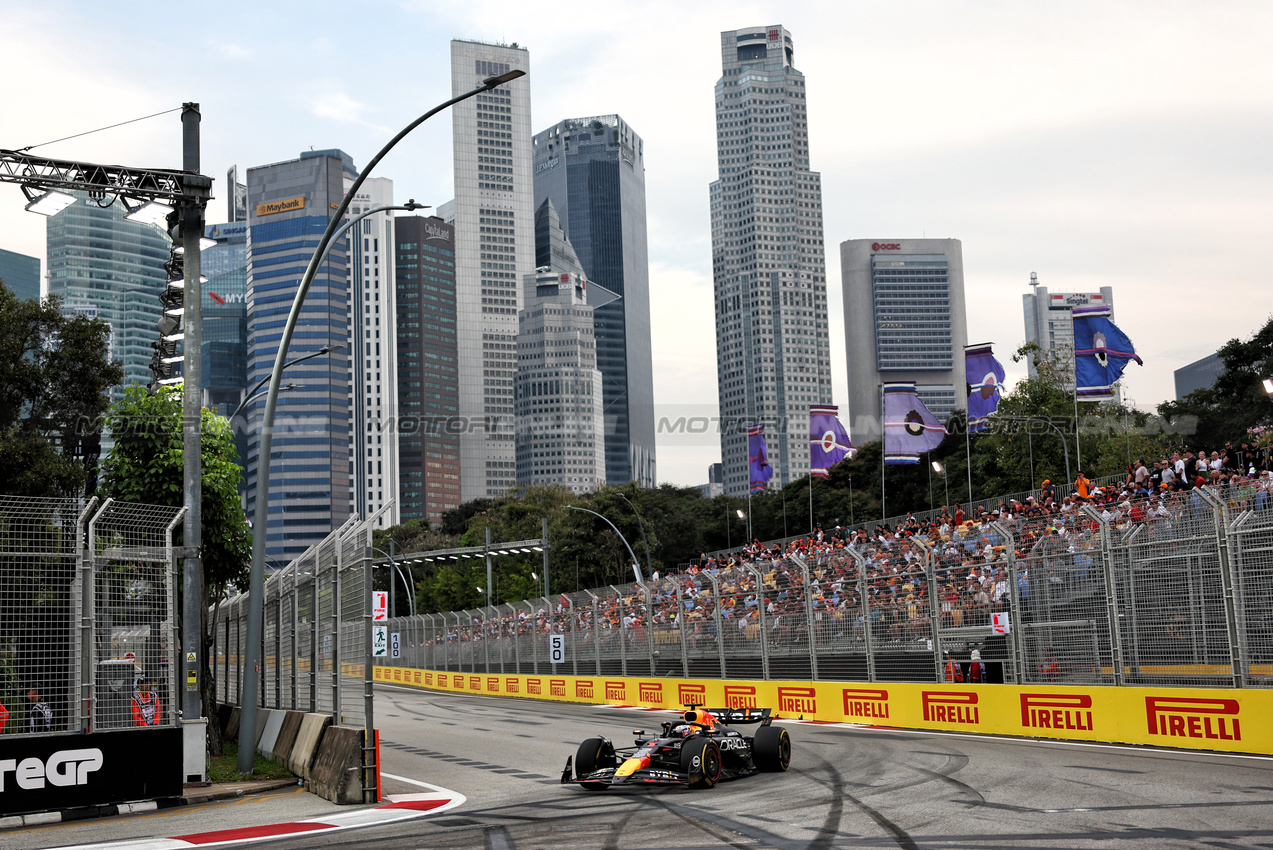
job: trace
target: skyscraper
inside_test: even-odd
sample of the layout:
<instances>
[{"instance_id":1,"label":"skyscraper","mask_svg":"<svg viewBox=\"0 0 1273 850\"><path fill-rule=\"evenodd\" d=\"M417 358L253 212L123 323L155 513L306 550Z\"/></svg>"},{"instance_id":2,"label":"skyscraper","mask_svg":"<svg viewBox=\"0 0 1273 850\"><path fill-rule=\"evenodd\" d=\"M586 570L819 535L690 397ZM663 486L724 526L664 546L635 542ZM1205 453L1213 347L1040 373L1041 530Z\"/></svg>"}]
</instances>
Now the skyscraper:
<instances>
[{"instance_id":1,"label":"skyscraper","mask_svg":"<svg viewBox=\"0 0 1273 850\"><path fill-rule=\"evenodd\" d=\"M365 217L350 230L351 294L349 301L349 349L353 376L351 400L350 469L353 486L350 511L362 517L371 517L388 504L389 508L379 519L380 527L388 527L399 523L399 436L396 419L397 366L395 316L393 217L388 210ZM350 218L375 207L393 205L393 183L387 178L367 178L349 208Z\"/></svg>"},{"instance_id":2,"label":"skyscraper","mask_svg":"<svg viewBox=\"0 0 1273 850\"><path fill-rule=\"evenodd\" d=\"M514 388L518 313L522 305L521 277L535 269L529 80L525 76L459 103L452 108L455 196L452 209L455 230L456 294L460 414L464 424L461 435L461 496L464 501L503 494L515 484ZM452 86L455 96L478 87L485 78L514 69L529 71L528 51L519 47L455 40L451 42Z\"/></svg>"},{"instance_id":3,"label":"skyscraper","mask_svg":"<svg viewBox=\"0 0 1273 850\"><path fill-rule=\"evenodd\" d=\"M1023 295L1023 306L1026 342L1039 345L1043 357L1057 359L1060 366L1071 373L1069 388L1073 389L1072 379L1074 343L1072 311L1074 307L1091 306L1104 306L1113 309L1112 287L1101 287L1099 292L1074 292L1052 293L1044 286L1039 285L1037 274L1032 272L1030 280L1031 291ZM1037 377L1038 373L1034 357L1027 357L1029 378ZM1121 388L1115 388L1116 401L1121 400Z\"/></svg>"},{"instance_id":4,"label":"skyscraper","mask_svg":"<svg viewBox=\"0 0 1273 850\"><path fill-rule=\"evenodd\" d=\"M956 409L966 409L964 358L967 335L961 243L956 239L929 239L885 240L857 239L840 243L848 371L850 437L857 446L881 438L881 387L884 382L914 381L919 398L943 424Z\"/></svg>"},{"instance_id":5,"label":"skyscraper","mask_svg":"<svg viewBox=\"0 0 1273 850\"><path fill-rule=\"evenodd\" d=\"M809 474L808 405L832 402L820 174L810 170L805 78L793 65L793 39L778 25L724 32L721 36L723 73L715 88L719 178L710 185L720 414L723 422L721 449L727 495L745 495L749 485L747 426L765 422L775 486Z\"/></svg>"},{"instance_id":6,"label":"skyscraper","mask_svg":"<svg viewBox=\"0 0 1273 850\"><path fill-rule=\"evenodd\" d=\"M424 519L439 525L443 513L460 505L460 453L457 363L454 228L438 217L400 216L394 220L397 327L399 464L401 521Z\"/></svg>"},{"instance_id":7,"label":"skyscraper","mask_svg":"<svg viewBox=\"0 0 1273 850\"><path fill-rule=\"evenodd\" d=\"M590 286L599 284L620 297L594 310L596 359L603 381L606 481L617 486L634 480L644 487L656 487L655 450L643 142L617 114L564 120L534 136L535 204L537 212L544 200L551 200ZM548 244L537 236L537 267L552 266L550 258L542 254Z\"/></svg>"},{"instance_id":8,"label":"skyscraper","mask_svg":"<svg viewBox=\"0 0 1273 850\"><path fill-rule=\"evenodd\" d=\"M217 244L203 251L201 257L201 272L208 280L202 287L202 361L201 370L205 404L225 415L232 413L242 400L247 387L247 222L238 222L205 226L205 237L215 240Z\"/></svg>"},{"instance_id":9,"label":"skyscraper","mask_svg":"<svg viewBox=\"0 0 1273 850\"><path fill-rule=\"evenodd\" d=\"M20 300L40 299L40 259L0 248L0 279Z\"/></svg>"},{"instance_id":10,"label":"skyscraper","mask_svg":"<svg viewBox=\"0 0 1273 850\"><path fill-rule=\"evenodd\" d=\"M288 354L290 360L335 345L338 350L287 368L283 379L297 388L279 394L273 442L266 553L282 562L301 553L345 522L350 512L350 363L348 320L350 291L349 234L335 243L317 272L306 298ZM249 379L253 384L271 372L286 319L304 271L356 171L349 156L338 150L304 151L299 159L248 169L249 245L247 278ZM248 516L255 512L260 424L266 397L261 396L249 407Z\"/></svg>"},{"instance_id":11,"label":"skyscraper","mask_svg":"<svg viewBox=\"0 0 1273 850\"><path fill-rule=\"evenodd\" d=\"M613 302L617 296L600 286L590 286L575 252L561 227L559 218L551 200L546 198L536 211L537 253L546 260L526 281L525 306L519 315L518 364L516 380L517 476L519 485L548 484L564 487L576 493L592 492L606 483L602 374L597 365L598 347L595 336L594 306Z\"/></svg>"},{"instance_id":12,"label":"skyscraper","mask_svg":"<svg viewBox=\"0 0 1273 850\"><path fill-rule=\"evenodd\" d=\"M151 378L152 343L159 339L156 324L162 314L159 296L166 288L167 276L163 266L169 260L172 241L161 227L126 220L124 204L115 203L102 208L85 193L74 192L78 201L47 220L47 260L49 276L49 294L62 296L68 309L87 314L93 312L110 324L112 333L112 356L123 363L126 384L149 385Z\"/></svg>"}]
</instances>

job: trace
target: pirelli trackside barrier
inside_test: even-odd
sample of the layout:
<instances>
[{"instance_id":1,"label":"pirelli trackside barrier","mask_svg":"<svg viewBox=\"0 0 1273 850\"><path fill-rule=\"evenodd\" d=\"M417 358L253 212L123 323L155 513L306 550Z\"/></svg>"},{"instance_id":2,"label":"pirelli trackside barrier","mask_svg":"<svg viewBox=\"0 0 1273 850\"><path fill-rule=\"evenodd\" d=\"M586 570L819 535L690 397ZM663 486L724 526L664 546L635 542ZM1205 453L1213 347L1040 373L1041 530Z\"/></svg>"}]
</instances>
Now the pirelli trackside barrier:
<instances>
[{"instance_id":1,"label":"pirelli trackside barrier","mask_svg":"<svg viewBox=\"0 0 1273 850\"><path fill-rule=\"evenodd\" d=\"M397 667L375 667L375 681L453 692L596 704L675 709L689 702L712 706L771 707L786 718L906 728L1164 746L1273 755L1273 691L1243 689L1207 689L1037 685L979 685L736 680L450 673Z\"/></svg>"}]
</instances>

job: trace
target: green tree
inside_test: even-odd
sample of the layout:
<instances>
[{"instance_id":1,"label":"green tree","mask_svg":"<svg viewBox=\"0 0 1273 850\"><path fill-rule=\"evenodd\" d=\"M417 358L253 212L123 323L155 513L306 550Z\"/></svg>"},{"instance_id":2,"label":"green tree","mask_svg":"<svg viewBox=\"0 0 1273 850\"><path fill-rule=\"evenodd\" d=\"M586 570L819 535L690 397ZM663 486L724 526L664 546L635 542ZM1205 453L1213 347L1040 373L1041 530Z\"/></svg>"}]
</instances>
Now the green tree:
<instances>
[{"instance_id":1,"label":"green tree","mask_svg":"<svg viewBox=\"0 0 1273 850\"><path fill-rule=\"evenodd\" d=\"M183 501L182 390L166 387L151 395L142 387L127 387L120 400L111 406L106 421L115 443L103 464L101 495L127 501L179 507ZM201 610L203 702L210 717L215 717L215 687L209 659L217 608L229 585L246 586L251 553L251 530L241 508L238 489L242 475L233 441L233 432L228 420L204 408L201 415L202 540L204 599L215 607L212 619ZM209 749L216 756L222 751L218 723L208 723Z\"/></svg>"},{"instance_id":2,"label":"green tree","mask_svg":"<svg viewBox=\"0 0 1273 850\"><path fill-rule=\"evenodd\" d=\"M105 321L61 314L61 301L54 296L41 302L19 299L0 282L0 458L0 493L33 497L75 496L82 493L88 477L83 461L74 457L78 445L97 446L102 417L109 403L107 389L123 380L123 367L107 358L110 329Z\"/></svg>"},{"instance_id":3,"label":"green tree","mask_svg":"<svg viewBox=\"0 0 1273 850\"><path fill-rule=\"evenodd\" d=\"M1177 401L1168 401L1159 405L1158 410L1163 417L1179 424L1196 425L1196 432L1186 440L1190 446L1217 449L1227 441L1247 442L1247 429L1256 426L1273 424L1273 404L1263 388L1263 379L1273 376L1273 317L1248 340L1232 339L1217 352L1224 365L1224 370L1213 386L1197 390Z\"/></svg>"}]
</instances>

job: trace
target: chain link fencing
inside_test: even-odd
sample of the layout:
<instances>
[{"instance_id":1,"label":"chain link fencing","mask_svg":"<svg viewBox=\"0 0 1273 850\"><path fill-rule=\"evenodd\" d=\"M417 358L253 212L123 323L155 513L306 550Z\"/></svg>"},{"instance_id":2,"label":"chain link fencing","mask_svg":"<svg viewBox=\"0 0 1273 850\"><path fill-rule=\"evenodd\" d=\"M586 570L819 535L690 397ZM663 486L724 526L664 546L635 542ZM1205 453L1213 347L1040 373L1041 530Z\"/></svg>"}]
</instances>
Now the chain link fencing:
<instances>
[{"instance_id":1,"label":"chain link fencing","mask_svg":"<svg viewBox=\"0 0 1273 850\"><path fill-rule=\"evenodd\" d=\"M370 652L370 606L371 534L378 516L362 521L354 517L314 546L268 576L264 584L263 611L264 620L259 687L263 707L331 714L337 724L362 725L369 720L367 662ZM211 607L208 616L214 618L216 691L219 702L241 705L248 612L248 595L242 592Z\"/></svg>"},{"instance_id":2,"label":"chain link fencing","mask_svg":"<svg viewBox=\"0 0 1273 850\"><path fill-rule=\"evenodd\" d=\"M47 734L97 731L144 726L169 726L177 724L176 556L172 538L185 509L105 500L41 499L0 496L0 734Z\"/></svg>"},{"instance_id":3,"label":"chain link fencing","mask_svg":"<svg viewBox=\"0 0 1273 850\"><path fill-rule=\"evenodd\" d=\"M1112 505L1100 512L1089 506L1043 517L990 520L889 542L769 547L764 556L730 560L710 569L693 567L641 584L617 585L497 605L490 609L438 613L389 620L405 650L388 664L455 672L794 680L903 681L965 681L1202 687L1273 687L1273 496L1254 485L1197 489L1152 502ZM563 636L565 655L557 664L549 656L549 636Z\"/></svg>"}]
</instances>

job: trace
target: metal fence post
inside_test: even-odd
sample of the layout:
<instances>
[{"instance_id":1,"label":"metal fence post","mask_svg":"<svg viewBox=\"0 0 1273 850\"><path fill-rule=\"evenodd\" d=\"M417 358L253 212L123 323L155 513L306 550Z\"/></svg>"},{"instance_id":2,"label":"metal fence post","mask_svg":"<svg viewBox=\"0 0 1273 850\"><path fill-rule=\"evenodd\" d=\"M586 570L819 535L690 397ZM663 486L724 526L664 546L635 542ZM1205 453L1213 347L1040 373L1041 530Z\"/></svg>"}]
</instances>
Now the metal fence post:
<instances>
[{"instance_id":1,"label":"metal fence post","mask_svg":"<svg viewBox=\"0 0 1273 850\"><path fill-rule=\"evenodd\" d=\"M1114 685L1119 686L1124 685L1124 662L1116 590L1110 525L1091 505L1084 505L1081 510L1100 525L1100 547L1106 599ZM1129 549L1129 584L1135 583L1130 573L1131 562Z\"/></svg>"},{"instance_id":2,"label":"metal fence post","mask_svg":"<svg viewBox=\"0 0 1273 850\"><path fill-rule=\"evenodd\" d=\"M763 591L764 586L763 577L759 570L749 564L744 564L744 568L753 578L756 583L757 604L760 629L760 635L762 670L762 679L770 680L769 637L767 626L767 617L764 606Z\"/></svg>"},{"instance_id":3,"label":"metal fence post","mask_svg":"<svg viewBox=\"0 0 1273 850\"><path fill-rule=\"evenodd\" d=\"M1252 661L1252 650L1248 629L1247 614L1250 598L1246 584L1246 558L1243 526L1254 517L1254 513L1249 509L1244 511L1226 526L1225 534L1228 541L1230 566L1235 603L1242 599L1243 604L1235 606L1238 648L1241 664L1242 687L1251 686L1250 668Z\"/></svg>"},{"instance_id":4,"label":"metal fence post","mask_svg":"<svg viewBox=\"0 0 1273 850\"><path fill-rule=\"evenodd\" d=\"M1011 648L1014 668L1014 680L1018 685L1026 682L1024 650L1022 643L1022 632L1024 628L1020 604L1018 578L1016 562L1015 535L1006 525L999 521L995 521L990 524L1003 538L1009 585L1009 603L1011 619L1008 637Z\"/></svg>"},{"instance_id":5,"label":"metal fence post","mask_svg":"<svg viewBox=\"0 0 1273 850\"><path fill-rule=\"evenodd\" d=\"M341 670L343 659L340 645L344 627L342 605L342 577L341 573L342 559L341 548L338 543L335 547L335 562L332 567L332 580L331 589L333 622L334 623L331 659L333 724L340 725L342 718Z\"/></svg>"},{"instance_id":6,"label":"metal fence post","mask_svg":"<svg viewBox=\"0 0 1273 850\"><path fill-rule=\"evenodd\" d=\"M717 578L709 572L704 571L699 575L706 575L712 585L713 591L713 609L714 637L717 648L720 671L719 675L722 679L727 677L726 668L726 658L722 632L722 620L720 608L720 601L719 584Z\"/></svg>"},{"instance_id":7,"label":"metal fence post","mask_svg":"<svg viewBox=\"0 0 1273 850\"><path fill-rule=\"evenodd\" d=\"M1213 513L1221 582L1232 672L1232 686L1236 688L1244 687L1249 683L1237 626L1238 620L1234 595L1234 586L1228 536L1229 509L1226 503L1205 487L1201 489L1201 495L1207 502Z\"/></svg>"},{"instance_id":8,"label":"metal fence post","mask_svg":"<svg viewBox=\"0 0 1273 850\"><path fill-rule=\"evenodd\" d=\"M816 648L816 630L813 610L811 578L806 562L796 554L792 553L789 558L797 564L802 572L805 602L806 630L808 636L811 671L811 677L814 681L820 678Z\"/></svg>"},{"instance_id":9,"label":"metal fence post","mask_svg":"<svg viewBox=\"0 0 1273 850\"><path fill-rule=\"evenodd\" d=\"M940 605L938 593L934 552L927 542L916 536L910 540L922 551L924 572L929 591L928 596L931 644L933 654L934 676L933 682L944 682L944 670L940 631Z\"/></svg>"},{"instance_id":10,"label":"metal fence post","mask_svg":"<svg viewBox=\"0 0 1273 850\"><path fill-rule=\"evenodd\" d=\"M373 626L371 606L372 594L371 541L372 529L369 521L364 528L358 530L359 535L366 535L361 556L357 563L362 575L362 593L364 660L364 747L367 755L363 760L369 771L364 775L364 803L378 801L377 789L379 782L378 750L374 717L374 685ZM391 570L391 583L394 578Z\"/></svg>"},{"instance_id":11,"label":"metal fence post","mask_svg":"<svg viewBox=\"0 0 1273 850\"><path fill-rule=\"evenodd\" d=\"M688 624L679 585L669 577L664 579L665 583L670 583L673 587L677 605L677 623L681 653L682 668L682 677L689 678L688 629Z\"/></svg>"},{"instance_id":12,"label":"metal fence post","mask_svg":"<svg viewBox=\"0 0 1273 850\"><path fill-rule=\"evenodd\" d=\"M598 614L598 597L587 590L583 591L589 596L591 605L591 622L590 626L594 644L594 653L595 675L601 676L601 649L600 626Z\"/></svg>"},{"instance_id":13,"label":"metal fence post","mask_svg":"<svg viewBox=\"0 0 1273 850\"><path fill-rule=\"evenodd\" d=\"M849 546L842 550L848 552L855 562L858 569L858 579L860 591L866 666L867 670L867 682L876 682L876 674L872 635L872 627L870 603L870 589L867 579L865 558L854 546Z\"/></svg>"},{"instance_id":14,"label":"metal fence post","mask_svg":"<svg viewBox=\"0 0 1273 850\"><path fill-rule=\"evenodd\" d=\"M610 584L610 589L615 592L617 601L618 608L619 626L621 675L627 677L627 662L626 657L629 638L628 631L624 625L624 602L622 593L614 586Z\"/></svg>"},{"instance_id":15,"label":"metal fence post","mask_svg":"<svg viewBox=\"0 0 1273 850\"><path fill-rule=\"evenodd\" d=\"M75 667L78 677L78 727L81 732L91 732L91 708L94 696L93 641L95 611L94 602L94 561L93 550L88 532L87 521L98 501L97 497L91 497L76 519L75 547L78 577L77 586L79 595L78 604L73 610L79 611L80 629L79 659Z\"/></svg>"}]
</instances>

